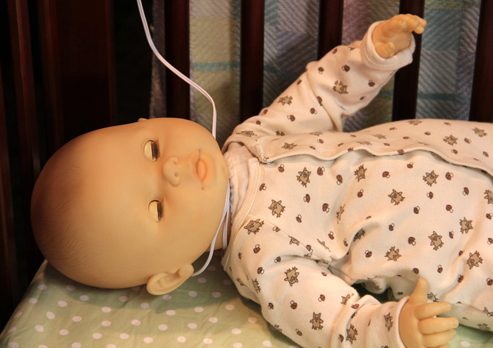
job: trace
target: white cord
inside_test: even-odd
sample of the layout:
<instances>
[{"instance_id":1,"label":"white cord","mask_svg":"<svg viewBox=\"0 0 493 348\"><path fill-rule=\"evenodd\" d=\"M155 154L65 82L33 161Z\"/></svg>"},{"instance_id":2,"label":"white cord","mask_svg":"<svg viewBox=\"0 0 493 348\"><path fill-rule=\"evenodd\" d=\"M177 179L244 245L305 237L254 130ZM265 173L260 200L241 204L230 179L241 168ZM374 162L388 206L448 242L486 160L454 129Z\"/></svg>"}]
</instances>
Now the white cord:
<instances>
[{"instance_id":1,"label":"white cord","mask_svg":"<svg viewBox=\"0 0 493 348\"><path fill-rule=\"evenodd\" d=\"M215 243L220 231L222 224L223 228L223 250L225 250L227 246L227 234L229 222L229 216L230 194L230 185L228 185L225 204L221 221L214 237L212 241L209 253L208 258L203 266L197 271L192 274L192 278L204 272L207 267L211 261L213 255Z\"/></svg>"},{"instance_id":2,"label":"white cord","mask_svg":"<svg viewBox=\"0 0 493 348\"><path fill-rule=\"evenodd\" d=\"M215 104L212 98L204 89L184 75L164 59L158 51L153 42L143 8L141 0L137 0L138 7L148 43L155 55L165 66L182 79L201 93L211 102L213 108L212 133L213 137L216 138L216 129L217 117ZM223 249L225 249L227 245L227 233L229 221L229 206L230 188L228 184L225 204L222 217L221 222L212 241L211 246L207 260L200 270L192 274L192 276L196 276L202 273L207 267L211 261L213 255L214 247L216 240L222 225L223 225Z\"/></svg>"},{"instance_id":3,"label":"white cord","mask_svg":"<svg viewBox=\"0 0 493 348\"><path fill-rule=\"evenodd\" d=\"M212 134L215 139L216 137L216 129L217 117L215 104L213 98L201 87L179 71L164 59L155 46L150 33L149 28L143 8L141 0L137 0L138 7L148 43L152 50L156 56L165 66L182 79L205 96L209 100L212 105L213 110L212 125Z\"/></svg>"}]
</instances>

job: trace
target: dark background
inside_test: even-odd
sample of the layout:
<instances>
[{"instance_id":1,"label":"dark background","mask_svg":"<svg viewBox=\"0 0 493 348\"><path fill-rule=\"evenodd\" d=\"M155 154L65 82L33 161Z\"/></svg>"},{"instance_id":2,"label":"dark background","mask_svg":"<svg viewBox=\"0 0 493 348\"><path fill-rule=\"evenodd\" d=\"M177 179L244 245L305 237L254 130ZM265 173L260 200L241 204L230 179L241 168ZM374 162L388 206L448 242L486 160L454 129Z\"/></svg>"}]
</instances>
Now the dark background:
<instances>
[{"instance_id":1,"label":"dark background","mask_svg":"<svg viewBox=\"0 0 493 348\"><path fill-rule=\"evenodd\" d=\"M91 12L78 14L73 11L64 11L78 6L84 10L84 2L50 1L57 6L58 26L66 31L59 36L81 38L82 44L60 40L60 67L65 72L66 67L92 64L101 46L96 38L101 27L101 35L114 39L114 46L107 58L101 60L101 71L108 71L115 93L110 93L112 99L105 106L93 100L77 101L77 89L94 89L93 93L108 92L108 82L101 78L102 83L98 83L98 76L85 75L83 71L78 71L69 79L64 78L61 82L61 95L76 95L68 99L72 105L63 104L63 120L66 132L56 140L52 130L53 112L47 90L47 76L46 67L43 63L43 36L40 31L43 27L42 8L49 0L29 0L25 1L9 0L0 2L0 91L3 95L3 109L5 117L12 202L7 201L7 208L13 208L13 230L15 245L0 248L1 257L7 259L7 265L0 272L14 272L18 277L10 284L0 284L1 288L13 291L13 300L7 304L9 294L0 291L1 298L0 332L43 259L34 243L30 229L29 214L30 192L39 171L50 156L59 146L77 135L73 130L83 132L105 125L128 123L149 115L152 53L145 37L136 1L105 1L113 16L107 16L101 10L93 16ZM33 78L34 83L33 100L19 103L19 74L17 52L14 44L16 32L12 19L13 7L17 10L20 3L27 3ZM39 146L39 166L34 165L26 179L26 170L21 157L23 138L20 134L22 123L18 121L28 112L37 120L37 130L32 138ZM146 13L148 22L152 23L152 0L142 0ZM78 62L67 60L75 51ZM83 27L94 28L93 33L85 33ZM26 105L32 106L33 110L21 109ZM90 6L102 8L96 1ZM93 23L84 22L88 17ZM71 118L79 122L72 124ZM96 115L102 121L94 120ZM109 62L108 67L102 67ZM109 53L103 49L104 54Z\"/></svg>"}]
</instances>

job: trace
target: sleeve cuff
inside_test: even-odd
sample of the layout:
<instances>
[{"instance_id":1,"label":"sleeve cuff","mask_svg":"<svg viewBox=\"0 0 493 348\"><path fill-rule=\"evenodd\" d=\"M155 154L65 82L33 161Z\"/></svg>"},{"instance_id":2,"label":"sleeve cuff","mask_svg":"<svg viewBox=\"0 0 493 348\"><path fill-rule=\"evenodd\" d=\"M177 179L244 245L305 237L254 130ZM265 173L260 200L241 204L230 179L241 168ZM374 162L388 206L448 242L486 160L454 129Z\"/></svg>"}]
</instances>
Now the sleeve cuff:
<instances>
[{"instance_id":1,"label":"sleeve cuff","mask_svg":"<svg viewBox=\"0 0 493 348\"><path fill-rule=\"evenodd\" d=\"M353 325L358 329L360 338L359 343L359 347L379 347L406 348L402 342L399 332L399 319L402 308L409 298L406 297L397 302L390 301L379 304L375 306L363 306L352 320Z\"/></svg>"},{"instance_id":2,"label":"sleeve cuff","mask_svg":"<svg viewBox=\"0 0 493 348\"><path fill-rule=\"evenodd\" d=\"M413 36L410 46L392 57L387 59L380 57L376 51L372 39L372 35L374 30L378 24L383 22L375 22L370 27L362 40L361 49L361 56L366 65L377 70L396 70L406 65L410 64L413 60L413 54L416 44Z\"/></svg>"},{"instance_id":3,"label":"sleeve cuff","mask_svg":"<svg viewBox=\"0 0 493 348\"><path fill-rule=\"evenodd\" d=\"M392 341L397 343L399 345L395 347L406 348L402 342L399 332L400 332L399 321L400 314L404 305L406 304L409 299L408 295L397 302L396 305L397 305L394 311L397 317L396 322L396 327L394 331L393 332L394 337L391 337Z\"/></svg>"}]
</instances>

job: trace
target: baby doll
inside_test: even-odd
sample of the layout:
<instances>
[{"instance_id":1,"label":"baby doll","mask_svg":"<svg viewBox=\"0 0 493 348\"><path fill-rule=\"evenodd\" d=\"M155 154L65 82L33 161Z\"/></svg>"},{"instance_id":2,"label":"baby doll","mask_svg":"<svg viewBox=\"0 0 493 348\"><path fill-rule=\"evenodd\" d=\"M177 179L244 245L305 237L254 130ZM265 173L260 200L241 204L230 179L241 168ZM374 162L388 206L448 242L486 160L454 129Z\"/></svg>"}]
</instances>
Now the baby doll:
<instances>
[{"instance_id":1,"label":"baby doll","mask_svg":"<svg viewBox=\"0 0 493 348\"><path fill-rule=\"evenodd\" d=\"M32 214L35 236L44 255L60 272L85 284L113 289L147 283L148 292L158 295L174 290L194 273L192 263L209 247L221 222L226 193L231 189L229 241L222 263L242 295L259 303L265 318L283 333L305 347L446 347L459 323L487 330L493 325L491 274L493 268L488 253L492 241L490 204L493 204L492 165L488 152L491 147L492 125L460 121L414 120L381 125L355 133L342 133L343 119L366 105L399 68L411 62L414 45L411 32L423 33L426 21L410 15L399 15L385 22L373 24L362 41L335 48L318 62L308 64L307 71L268 108L237 127L224 146L223 155L209 132L193 122L177 119L153 119L94 131L69 142L47 162L33 192ZM360 297L351 284L362 283L370 292L381 293L388 289L392 301L381 304L371 296ZM219 237L213 248L223 248L223 240ZM434 317L445 312L452 318Z\"/></svg>"}]
</instances>

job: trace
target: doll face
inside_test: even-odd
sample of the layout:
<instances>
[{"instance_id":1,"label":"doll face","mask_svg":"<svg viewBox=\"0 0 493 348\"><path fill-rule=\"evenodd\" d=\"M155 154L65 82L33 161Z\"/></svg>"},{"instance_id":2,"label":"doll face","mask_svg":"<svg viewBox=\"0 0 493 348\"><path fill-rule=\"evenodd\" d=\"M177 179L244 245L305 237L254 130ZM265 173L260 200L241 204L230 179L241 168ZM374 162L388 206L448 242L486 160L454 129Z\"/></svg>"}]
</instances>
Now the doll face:
<instances>
[{"instance_id":1,"label":"doll face","mask_svg":"<svg viewBox=\"0 0 493 348\"><path fill-rule=\"evenodd\" d=\"M115 270L115 279L140 278L131 282L118 284L97 284L106 287L121 287L145 283L152 274L165 271L174 272L184 264L191 264L208 249L221 220L229 176L226 163L214 138L205 128L186 120L164 118L143 120L133 124L107 128L82 136L82 150L78 151L77 160L83 169L84 186L73 210L75 224L84 225L77 230L85 230L83 245L98 262L107 264Z\"/></svg>"}]
</instances>

